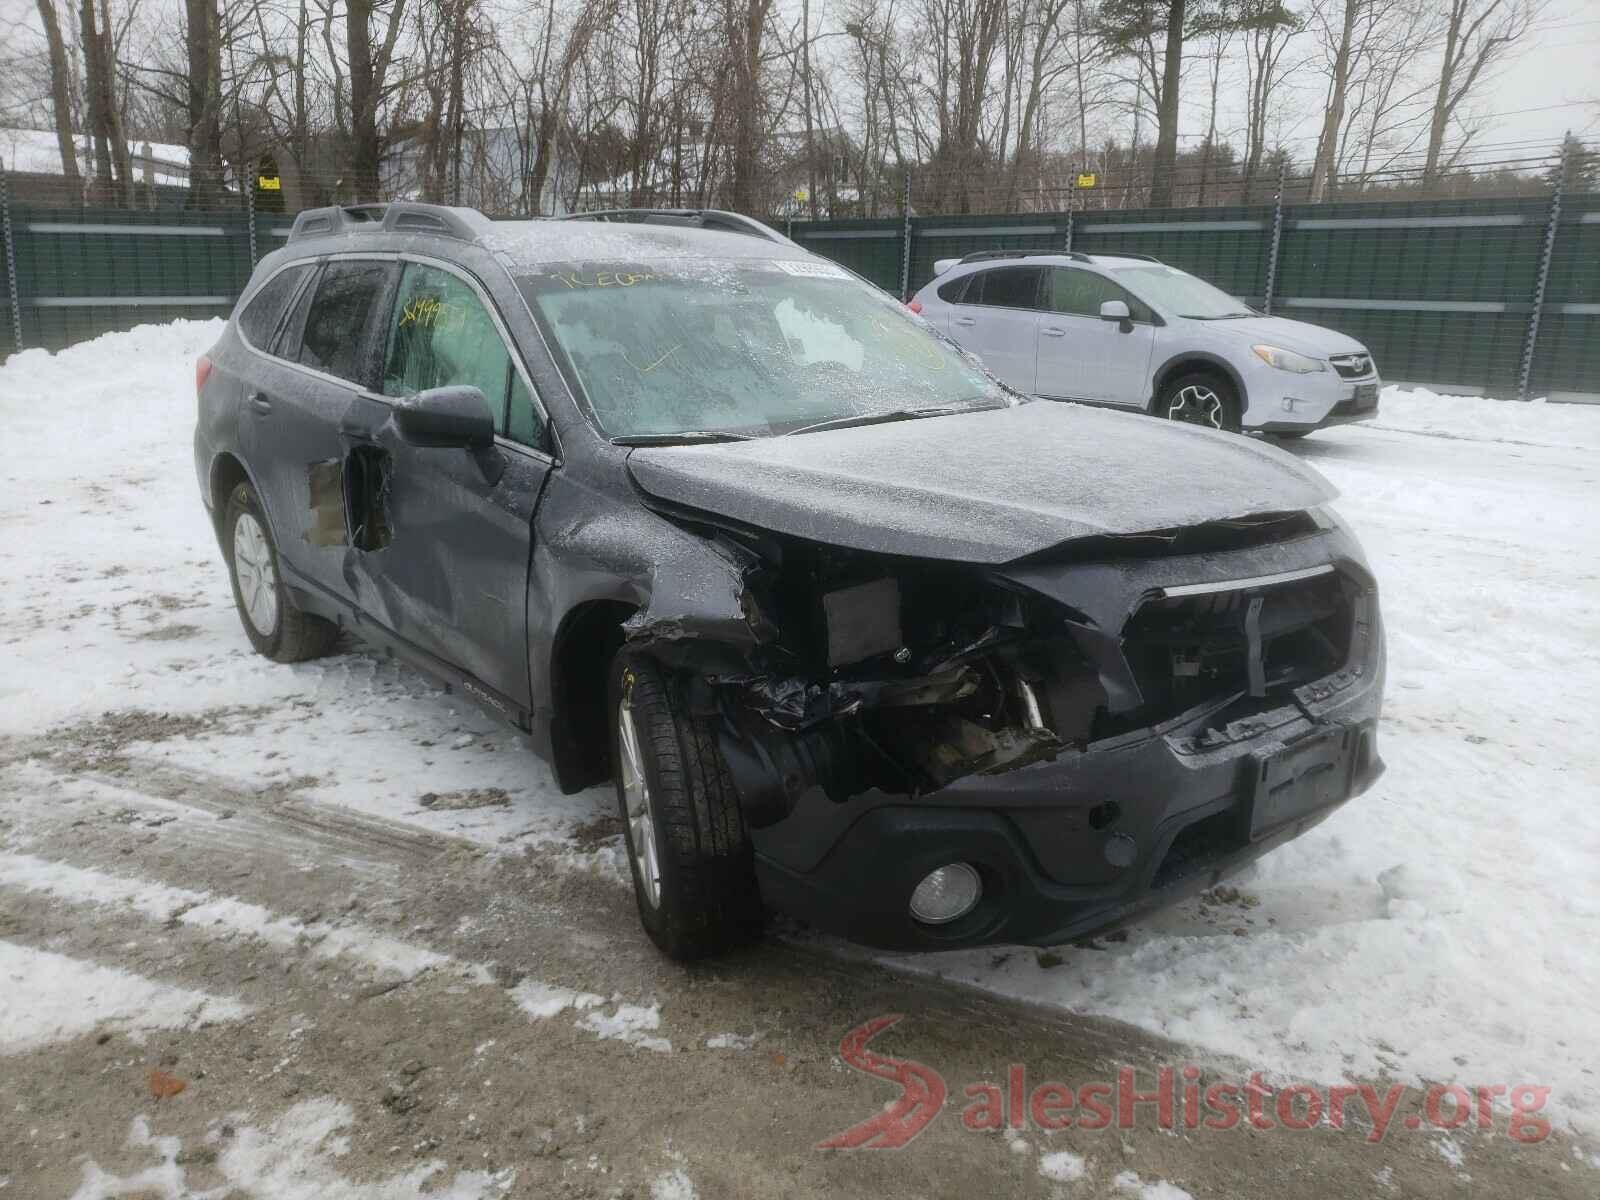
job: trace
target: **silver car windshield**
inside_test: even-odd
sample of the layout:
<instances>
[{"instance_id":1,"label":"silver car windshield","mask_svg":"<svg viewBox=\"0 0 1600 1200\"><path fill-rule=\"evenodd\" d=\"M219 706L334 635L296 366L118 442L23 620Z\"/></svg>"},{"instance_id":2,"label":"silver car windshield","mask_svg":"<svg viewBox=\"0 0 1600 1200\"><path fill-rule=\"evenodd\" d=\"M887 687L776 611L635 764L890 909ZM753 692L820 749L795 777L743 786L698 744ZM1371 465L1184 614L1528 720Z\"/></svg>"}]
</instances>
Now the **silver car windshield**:
<instances>
[{"instance_id":1,"label":"silver car windshield","mask_svg":"<svg viewBox=\"0 0 1600 1200\"><path fill-rule=\"evenodd\" d=\"M1203 320L1214 320L1257 315L1239 301L1201 279L1171 267L1153 264L1113 269L1114 276L1135 294L1157 309L1179 317Z\"/></svg>"},{"instance_id":2,"label":"silver car windshield","mask_svg":"<svg viewBox=\"0 0 1600 1200\"><path fill-rule=\"evenodd\" d=\"M1009 404L1015 399L972 358L944 340L893 300L834 265L813 260L697 261L662 263L589 262L555 266L517 280L597 428L613 439L707 440L716 435L770 437L848 418L895 419Z\"/></svg>"}]
</instances>

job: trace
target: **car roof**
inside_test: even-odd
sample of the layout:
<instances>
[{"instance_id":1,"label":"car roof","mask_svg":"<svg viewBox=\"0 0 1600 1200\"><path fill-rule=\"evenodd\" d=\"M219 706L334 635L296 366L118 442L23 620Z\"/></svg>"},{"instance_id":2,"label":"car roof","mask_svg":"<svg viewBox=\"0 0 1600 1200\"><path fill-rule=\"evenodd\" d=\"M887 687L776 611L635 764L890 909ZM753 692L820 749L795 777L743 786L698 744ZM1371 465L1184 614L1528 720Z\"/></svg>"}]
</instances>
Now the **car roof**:
<instances>
[{"instance_id":1,"label":"car roof","mask_svg":"<svg viewBox=\"0 0 1600 1200\"><path fill-rule=\"evenodd\" d=\"M553 263L622 261L627 262L657 262L676 259L758 260L795 260L815 257L797 246L736 232L679 225L547 220L497 222L478 241L501 256L514 271Z\"/></svg>"},{"instance_id":2,"label":"car roof","mask_svg":"<svg viewBox=\"0 0 1600 1200\"><path fill-rule=\"evenodd\" d=\"M474 248L494 254L513 274L559 263L600 262L660 262L670 260L789 260L815 257L776 232L760 237L753 231L768 232L744 218L730 218L738 223L709 228L688 219L702 214L674 211L604 214L601 220L549 218L493 221L474 209L410 202L310 209L299 214L277 261L364 250L386 252L423 249L447 260L464 257Z\"/></svg>"}]
</instances>

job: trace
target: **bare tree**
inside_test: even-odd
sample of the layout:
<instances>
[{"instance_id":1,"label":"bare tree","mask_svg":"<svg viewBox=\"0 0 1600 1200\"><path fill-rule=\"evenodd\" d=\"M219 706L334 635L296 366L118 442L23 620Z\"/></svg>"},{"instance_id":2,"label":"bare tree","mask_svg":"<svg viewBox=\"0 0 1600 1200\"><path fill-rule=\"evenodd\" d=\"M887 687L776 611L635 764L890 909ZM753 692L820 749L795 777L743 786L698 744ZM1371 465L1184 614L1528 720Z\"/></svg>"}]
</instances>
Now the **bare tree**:
<instances>
[{"instance_id":1,"label":"bare tree","mask_svg":"<svg viewBox=\"0 0 1600 1200\"><path fill-rule=\"evenodd\" d=\"M933 78L929 91L935 110L938 135L931 165L934 175L931 194L935 204L969 212L974 185L981 182L985 165L982 141L983 123L1000 41L1005 26L1006 0L924 0L922 14L927 30Z\"/></svg>"},{"instance_id":2,"label":"bare tree","mask_svg":"<svg viewBox=\"0 0 1600 1200\"><path fill-rule=\"evenodd\" d=\"M1302 19L1294 14L1292 21L1274 22L1256 25L1247 31L1245 59L1247 93L1245 154L1243 168L1243 202L1252 202L1255 182L1259 176L1268 137L1268 122L1276 107L1276 96L1287 72L1285 56L1293 40L1303 29Z\"/></svg>"},{"instance_id":3,"label":"bare tree","mask_svg":"<svg viewBox=\"0 0 1600 1200\"><path fill-rule=\"evenodd\" d=\"M349 90L351 185L355 199L373 200L379 196L379 174L384 144L378 128L379 111L384 95L387 76L402 23L405 0L393 0L381 42L374 48L374 19L380 12L380 0L347 0L346 36L349 71Z\"/></svg>"},{"instance_id":4,"label":"bare tree","mask_svg":"<svg viewBox=\"0 0 1600 1200\"><path fill-rule=\"evenodd\" d=\"M101 197L131 206L133 201L133 184L131 158L123 132L120 109L117 103L110 23L102 2L101 16L97 20L94 0L80 0L80 19L85 68L85 83L95 154L96 187Z\"/></svg>"},{"instance_id":5,"label":"bare tree","mask_svg":"<svg viewBox=\"0 0 1600 1200\"><path fill-rule=\"evenodd\" d=\"M1429 131L1423 174L1424 186L1437 181L1447 134L1461 106L1490 69L1527 33L1533 20L1545 8L1545 0L1448 0L1443 17L1443 44Z\"/></svg>"},{"instance_id":6,"label":"bare tree","mask_svg":"<svg viewBox=\"0 0 1600 1200\"><path fill-rule=\"evenodd\" d=\"M47 45L53 123L65 180L69 188L75 189L80 181L73 136L70 71L54 0L36 0Z\"/></svg>"},{"instance_id":7,"label":"bare tree","mask_svg":"<svg viewBox=\"0 0 1600 1200\"><path fill-rule=\"evenodd\" d=\"M189 203L194 207L204 209L217 207L223 192L221 43L223 32L216 0L185 0L187 26L185 36L187 55L186 102L188 124L187 139L190 167Z\"/></svg>"}]
</instances>

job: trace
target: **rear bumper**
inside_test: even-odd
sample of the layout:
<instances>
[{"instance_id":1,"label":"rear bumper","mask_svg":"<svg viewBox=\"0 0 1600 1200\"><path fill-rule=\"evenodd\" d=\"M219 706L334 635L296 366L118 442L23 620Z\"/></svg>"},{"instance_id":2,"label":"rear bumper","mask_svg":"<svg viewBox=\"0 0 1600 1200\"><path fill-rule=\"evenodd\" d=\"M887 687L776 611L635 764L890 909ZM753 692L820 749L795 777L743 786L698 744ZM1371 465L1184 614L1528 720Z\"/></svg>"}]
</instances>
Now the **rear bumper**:
<instances>
[{"instance_id":1,"label":"rear bumper","mask_svg":"<svg viewBox=\"0 0 1600 1200\"><path fill-rule=\"evenodd\" d=\"M819 796L777 825L755 833L758 877L766 903L830 932L867 945L896 950L939 950L1001 943L1051 945L1112 927L1210 886L1323 820L1345 801L1369 788L1384 770L1375 739L1383 682L1381 642L1370 665L1300 689L1296 704L1230 725L1226 743L1192 736L1201 722L1177 722L1004 774L970 777L919 798L868 793L849 802L847 815ZM1251 829L1263 762L1331 734L1348 738L1347 774L1326 802L1272 827ZM908 915L910 892L929 871L953 861L971 862L984 880L984 897L972 913L946 926L925 926Z\"/></svg>"}]
</instances>

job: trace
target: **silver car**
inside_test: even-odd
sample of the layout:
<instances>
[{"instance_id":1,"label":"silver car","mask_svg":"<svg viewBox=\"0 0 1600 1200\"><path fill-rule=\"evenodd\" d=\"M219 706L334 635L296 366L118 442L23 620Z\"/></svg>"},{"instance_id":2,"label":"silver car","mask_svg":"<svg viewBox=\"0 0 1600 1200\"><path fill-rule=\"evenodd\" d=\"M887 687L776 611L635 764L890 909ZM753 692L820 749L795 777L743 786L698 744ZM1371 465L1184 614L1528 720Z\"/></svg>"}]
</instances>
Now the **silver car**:
<instances>
[{"instance_id":1,"label":"silver car","mask_svg":"<svg viewBox=\"0 0 1600 1200\"><path fill-rule=\"evenodd\" d=\"M995 251L935 263L936 277L909 302L913 311L982 359L987 368L1016 390L1041 397L1119 406L1220 429L1299 436L1329 425L1370 419L1377 414L1380 381L1370 352L1356 339L1323 327L1260 314L1203 280L1146 256Z\"/></svg>"}]
</instances>

